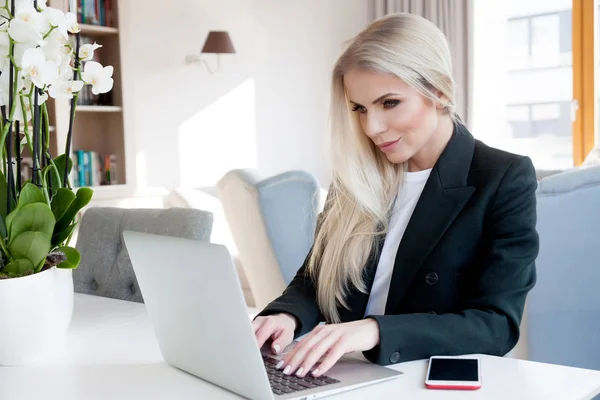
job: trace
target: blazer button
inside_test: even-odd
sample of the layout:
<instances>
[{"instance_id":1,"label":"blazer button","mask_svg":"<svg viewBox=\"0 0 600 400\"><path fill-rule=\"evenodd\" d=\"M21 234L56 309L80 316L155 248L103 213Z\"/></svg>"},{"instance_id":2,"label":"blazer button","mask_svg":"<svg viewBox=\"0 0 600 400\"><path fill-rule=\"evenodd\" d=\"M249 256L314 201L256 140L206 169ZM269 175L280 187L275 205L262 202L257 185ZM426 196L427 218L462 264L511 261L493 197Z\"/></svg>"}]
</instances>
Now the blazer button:
<instances>
[{"instance_id":1,"label":"blazer button","mask_svg":"<svg viewBox=\"0 0 600 400\"><path fill-rule=\"evenodd\" d=\"M435 272L431 272L427 274L425 279L427 283L427 284L432 285L436 284L439 278L437 274Z\"/></svg>"},{"instance_id":2,"label":"blazer button","mask_svg":"<svg viewBox=\"0 0 600 400\"><path fill-rule=\"evenodd\" d=\"M400 353L398 352L393 352L390 357L390 362L393 363L397 363L400 359Z\"/></svg>"}]
</instances>

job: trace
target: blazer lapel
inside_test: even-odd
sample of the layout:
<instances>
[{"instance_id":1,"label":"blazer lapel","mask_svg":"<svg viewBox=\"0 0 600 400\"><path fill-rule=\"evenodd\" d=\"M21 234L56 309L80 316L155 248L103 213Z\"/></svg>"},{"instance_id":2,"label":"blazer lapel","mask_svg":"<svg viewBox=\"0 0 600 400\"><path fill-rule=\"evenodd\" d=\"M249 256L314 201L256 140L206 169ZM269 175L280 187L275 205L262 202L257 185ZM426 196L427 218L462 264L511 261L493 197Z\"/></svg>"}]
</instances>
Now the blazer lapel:
<instances>
[{"instance_id":1,"label":"blazer lapel","mask_svg":"<svg viewBox=\"0 0 600 400\"><path fill-rule=\"evenodd\" d=\"M407 226L396 255L385 312L391 314L413 280L421 265L435 247L440 239L466 204L476 189L467 185L467 181L475 144L475 140L463 125L456 124L454 134L433 169Z\"/></svg>"}]
</instances>

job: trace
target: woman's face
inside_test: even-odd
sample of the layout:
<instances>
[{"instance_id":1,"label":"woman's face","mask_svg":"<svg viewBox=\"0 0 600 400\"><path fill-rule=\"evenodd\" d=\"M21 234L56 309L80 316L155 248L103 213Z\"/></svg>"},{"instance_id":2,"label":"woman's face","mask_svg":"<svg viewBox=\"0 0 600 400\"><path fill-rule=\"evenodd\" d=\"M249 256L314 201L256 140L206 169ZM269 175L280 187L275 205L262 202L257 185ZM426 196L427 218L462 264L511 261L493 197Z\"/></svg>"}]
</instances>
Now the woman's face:
<instances>
[{"instance_id":1,"label":"woman's face","mask_svg":"<svg viewBox=\"0 0 600 400\"><path fill-rule=\"evenodd\" d=\"M425 97L416 90L397 77L389 74L358 70L352 70L344 75L344 81L348 97L353 111L358 113L361 126L364 132L392 163L402 163L420 155L421 152L427 153L430 142L434 141L435 133L438 126L442 109L440 105Z\"/></svg>"}]
</instances>

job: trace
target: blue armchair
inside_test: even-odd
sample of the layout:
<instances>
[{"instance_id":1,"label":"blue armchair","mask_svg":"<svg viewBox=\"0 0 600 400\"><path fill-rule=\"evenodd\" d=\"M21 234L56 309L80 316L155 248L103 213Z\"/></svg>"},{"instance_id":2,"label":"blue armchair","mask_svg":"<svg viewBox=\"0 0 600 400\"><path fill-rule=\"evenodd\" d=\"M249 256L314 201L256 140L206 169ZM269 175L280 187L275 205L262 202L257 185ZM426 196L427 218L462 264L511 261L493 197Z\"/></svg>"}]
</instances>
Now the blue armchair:
<instances>
[{"instance_id":1,"label":"blue armchair","mask_svg":"<svg viewBox=\"0 0 600 400\"><path fill-rule=\"evenodd\" d=\"M586 168L575 169L542 179L537 192L538 210L538 230L540 237L540 253L537 260L538 282L528 297L527 328L529 360L600 370L600 165Z\"/></svg>"},{"instance_id":2,"label":"blue armchair","mask_svg":"<svg viewBox=\"0 0 600 400\"><path fill-rule=\"evenodd\" d=\"M261 309L281 294L301 266L313 243L317 216L322 206L323 194L315 177L304 171L289 171L266 178L261 177L256 171L248 169L229 171L217 184L217 189L230 230L239 254L240 263L248 281L256 307Z\"/></svg>"}]
</instances>

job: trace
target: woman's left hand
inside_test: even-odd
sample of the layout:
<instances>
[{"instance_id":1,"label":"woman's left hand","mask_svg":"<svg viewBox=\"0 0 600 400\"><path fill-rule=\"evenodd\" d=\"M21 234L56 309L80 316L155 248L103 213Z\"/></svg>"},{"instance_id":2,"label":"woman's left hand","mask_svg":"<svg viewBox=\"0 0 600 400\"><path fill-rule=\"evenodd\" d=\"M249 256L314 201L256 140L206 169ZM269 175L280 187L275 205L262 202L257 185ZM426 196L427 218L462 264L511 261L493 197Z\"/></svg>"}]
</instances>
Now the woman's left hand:
<instances>
[{"instance_id":1,"label":"woman's left hand","mask_svg":"<svg viewBox=\"0 0 600 400\"><path fill-rule=\"evenodd\" d=\"M320 376L327 372L343 355L353 352L372 350L379 342L379 327L375 319L367 318L367 319L345 323L317 326L298 343L279 363L276 367L284 369L284 374L290 375L294 373L299 377L303 377L311 371L313 376ZM314 365L324 356L326 358L313 370Z\"/></svg>"}]
</instances>

